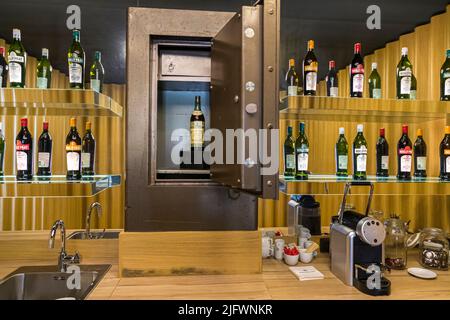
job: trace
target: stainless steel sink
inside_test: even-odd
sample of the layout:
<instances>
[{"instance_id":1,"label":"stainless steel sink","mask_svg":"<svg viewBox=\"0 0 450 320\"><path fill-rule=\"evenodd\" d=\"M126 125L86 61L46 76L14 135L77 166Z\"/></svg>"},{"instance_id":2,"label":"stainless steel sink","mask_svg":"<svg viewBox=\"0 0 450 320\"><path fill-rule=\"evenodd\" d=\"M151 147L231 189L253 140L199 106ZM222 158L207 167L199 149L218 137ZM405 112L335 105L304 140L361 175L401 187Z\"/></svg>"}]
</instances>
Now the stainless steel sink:
<instances>
[{"instance_id":1,"label":"stainless steel sink","mask_svg":"<svg viewBox=\"0 0 450 320\"><path fill-rule=\"evenodd\" d=\"M73 239L83 240L94 239L118 239L119 237L120 232L118 231L104 231L106 232L98 231L92 231L90 232L91 236L91 238L88 237L86 231L78 231L74 232L68 236L68 240Z\"/></svg>"},{"instance_id":2,"label":"stainless steel sink","mask_svg":"<svg viewBox=\"0 0 450 320\"><path fill-rule=\"evenodd\" d=\"M80 269L80 289L71 289L69 283L74 283L68 278L74 274L56 271L58 266L27 266L19 268L0 281L0 300L43 300L70 299L83 300L92 291L107 272L112 265L77 265Z\"/></svg>"}]
</instances>

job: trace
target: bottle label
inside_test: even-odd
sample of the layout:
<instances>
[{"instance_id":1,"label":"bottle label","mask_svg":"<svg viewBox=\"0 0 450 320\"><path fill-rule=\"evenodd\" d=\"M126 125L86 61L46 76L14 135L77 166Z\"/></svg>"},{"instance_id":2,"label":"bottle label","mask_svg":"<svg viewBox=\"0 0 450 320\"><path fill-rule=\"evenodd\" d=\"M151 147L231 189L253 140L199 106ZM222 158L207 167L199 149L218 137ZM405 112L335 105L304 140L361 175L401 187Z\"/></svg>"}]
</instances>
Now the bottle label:
<instances>
[{"instance_id":1,"label":"bottle label","mask_svg":"<svg viewBox=\"0 0 450 320\"><path fill-rule=\"evenodd\" d=\"M308 153L304 151L300 153L299 153L297 157L297 170L301 171L305 171L308 170Z\"/></svg>"},{"instance_id":2,"label":"bottle label","mask_svg":"<svg viewBox=\"0 0 450 320\"><path fill-rule=\"evenodd\" d=\"M49 168L50 166L50 153L46 152L39 152L38 155L38 167L41 168Z\"/></svg>"},{"instance_id":3,"label":"bottle label","mask_svg":"<svg viewBox=\"0 0 450 320\"><path fill-rule=\"evenodd\" d=\"M381 89L373 89L372 92L372 97L375 99L381 99Z\"/></svg>"},{"instance_id":4,"label":"bottle label","mask_svg":"<svg viewBox=\"0 0 450 320\"><path fill-rule=\"evenodd\" d=\"M306 91L316 91L317 79L317 73L315 72L308 72L306 75L306 80L305 78L306 84Z\"/></svg>"},{"instance_id":5,"label":"bottle label","mask_svg":"<svg viewBox=\"0 0 450 320\"><path fill-rule=\"evenodd\" d=\"M384 170L388 170L389 168L389 156L381 156L381 169Z\"/></svg>"},{"instance_id":6,"label":"bottle label","mask_svg":"<svg viewBox=\"0 0 450 320\"><path fill-rule=\"evenodd\" d=\"M91 90L98 92L100 92L100 87L101 81L97 79L92 79L91 78L90 83Z\"/></svg>"},{"instance_id":7,"label":"bottle label","mask_svg":"<svg viewBox=\"0 0 450 320\"><path fill-rule=\"evenodd\" d=\"M305 73L307 71L311 71L317 73L318 69L318 62L312 62L308 65L305 65L304 68Z\"/></svg>"},{"instance_id":8,"label":"bottle label","mask_svg":"<svg viewBox=\"0 0 450 320\"><path fill-rule=\"evenodd\" d=\"M330 97L338 97L338 87L330 87Z\"/></svg>"},{"instance_id":9,"label":"bottle label","mask_svg":"<svg viewBox=\"0 0 450 320\"><path fill-rule=\"evenodd\" d=\"M410 68L407 68L407 69L399 71L398 77L399 75L400 79L400 94L410 94L411 88L411 86L412 72Z\"/></svg>"},{"instance_id":10,"label":"bottle label","mask_svg":"<svg viewBox=\"0 0 450 320\"><path fill-rule=\"evenodd\" d=\"M17 140L16 143L16 151L29 151L30 149L30 144L21 144L23 143L19 140Z\"/></svg>"},{"instance_id":11,"label":"bottle label","mask_svg":"<svg viewBox=\"0 0 450 320\"><path fill-rule=\"evenodd\" d=\"M426 170L426 167L427 157L418 157L416 158L417 164L417 170Z\"/></svg>"},{"instance_id":12,"label":"bottle label","mask_svg":"<svg viewBox=\"0 0 450 320\"><path fill-rule=\"evenodd\" d=\"M191 145L193 147L201 147L203 146L204 136L204 122L202 121L192 121L190 125ZM193 115L196 112L194 111Z\"/></svg>"},{"instance_id":13,"label":"bottle label","mask_svg":"<svg viewBox=\"0 0 450 320\"><path fill-rule=\"evenodd\" d=\"M69 63L69 82L72 83L77 83L82 84L83 81L82 76L82 65L78 63Z\"/></svg>"},{"instance_id":14,"label":"bottle label","mask_svg":"<svg viewBox=\"0 0 450 320\"><path fill-rule=\"evenodd\" d=\"M444 85L444 95L448 96L449 94L450 96L450 77L446 79Z\"/></svg>"},{"instance_id":15,"label":"bottle label","mask_svg":"<svg viewBox=\"0 0 450 320\"><path fill-rule=\"evenodd\" d=\"M447 156L446 159L446 173L450 173L450 156Z\"/></svg>"},{"instance_id":16,"label":"bottle label","mask_svg":"<svg viewBox=\"0 0 450 320\"><path fill-rule=\"evenodd\" d=\"M365 172L366 171L367 161L367 148L364 146L359 147L361 148L356 148L355 147L354 152L357 156L356 157L356 170L359 171Z\"/></svg>"},{"instance_id":17,"label":"bottle label","mask_svg":"<svg viewBox=\"0 0 450 320\"><path fill-rule=\"evenodd\" d=\"M288 96L296 96L298 93L298 86L288 86Z\"/></svg>"},{"instance_id":18,"label":"bottle label","mask_svg":"<svg viewBox=\"0 0 450 320\"><path fill-rule=\"evenodd\" d=\"M28 163L27 158L27 153L23 151L16 151L16 156L17 170L28 170L27 163Z\"/></svg>"},{"instance_id":19,"label":"bottle label","mask_svg":"<svg viewBox=\"0 0 450 320\"><path fill-rule=\"evenodd\" d=\"M17 63L9 63L9 78L11 83L21 83L22 81L22 68L21 64Z\"/></svg>"},{"instance_id":20,"label":"bottle label","mask_svg":"<svg viewBox=\"0 0 450 320\"><path fill-rule=\"evenodd\" d=\"M352 91L354 92L361 93L363 92L364 80L364 74L354 74L353 77L353 82Z\"/></svg>"},{"instance_id":21,"label":"bottle label","mask_svg":"<svg viewBox=\"0 0 450 320\"><path fill-rule=\"evenodd\" d=\"M90 153L86 153L84 152L81 154L82 168L89 168L90 166L90 158L91 154Z\"/></svg>"},{"instance_id":22,"label":"bottle label","mask_svg":"<svg viewBox=\"0 0 450 320\"><path fill-rule=\"evenodd\" d=\"M338 169L341 170L346 170L348 166L348 156L346 155L339 155L338 158Z\"/></svg>"},{"instance_id":23,"label":"bottle label","mask_svg":"<svg viewBox=\"0 0 450 320\"><path fill-rule=\"evenodd\" d=\"M289 169L295 169L295 155L293 154L287 154L286 157L286 168Z\"/></svg>"},{"instance_id":24,"label":"bottle label","mask_svg":"<svg viewBox=\"0 0 450 320\"><path fill-rule=\"evenodd\" d=\"M412 162L412 149L408 147L404 147L406 148L399 149L400 163L400 171L403 172L411 172Z\"/></svg>"},{"instance_id":25,"label":"bottle label","mask_svg":"<svg viewBox=\"0 0 450 320\"><path fill-rule=\"evenodd\" d=\"M43 89L47 89L48 83L48 82L47 78L42 77L38 77L37 80L37 88Z\"/></svg>"},{"instance_id":26,"label":"bottle label","mask_svg":"<svg viewBox=\"0 0 450 320\"><path fill-rule=\"evenodd\" d=\"M80 170L79 166L80 156L78 152L67 152L66 156L67 162L67 170L70 171L78 171Z\"/></svg>"},{"instance_id":27,"label":"bottle label","mask_svg":"<svg viewBox=\"0 0 450 320\"><path fill-rule=\"evenodd\" d=\"M74 142L69 143L71 144L66 145L66 150L67 152L72 151L81 151L82 146L77 144Z\"/></svg>"}]
</instances>

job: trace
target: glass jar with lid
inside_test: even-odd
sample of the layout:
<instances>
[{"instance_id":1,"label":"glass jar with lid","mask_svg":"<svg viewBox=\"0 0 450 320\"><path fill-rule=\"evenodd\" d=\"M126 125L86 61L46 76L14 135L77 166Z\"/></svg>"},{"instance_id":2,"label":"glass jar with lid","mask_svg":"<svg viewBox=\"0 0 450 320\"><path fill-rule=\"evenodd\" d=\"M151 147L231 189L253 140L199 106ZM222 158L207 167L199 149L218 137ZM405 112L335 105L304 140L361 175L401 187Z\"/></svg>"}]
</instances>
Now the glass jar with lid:
<instances>
[{"instance_id":1,"label":"glass jar with lid","mask_svg":"<svg viewBox=\"0 0 450 320\"><path fill-rule=\"evenodd\" d=\"M449 247L449 243L443 230L436 228L426 228L422 230L419 241L419 260L422 266L429 268L444 270L448 270Z\"/></svg>"},{"instance_id":2,"label":"glass jar with lid","mask_svg":"<svg viewBox=\"0 0 450 320\"><path fill-rule=\"evenodd\" d=\"M408 233L407 232L407 223L398 218L390 218L385 220L386 237L384 242L385 256L385 263L387 267L394 269L405 269L407 264L407 250L406 241Z\"/></svg>"}]
</instances>

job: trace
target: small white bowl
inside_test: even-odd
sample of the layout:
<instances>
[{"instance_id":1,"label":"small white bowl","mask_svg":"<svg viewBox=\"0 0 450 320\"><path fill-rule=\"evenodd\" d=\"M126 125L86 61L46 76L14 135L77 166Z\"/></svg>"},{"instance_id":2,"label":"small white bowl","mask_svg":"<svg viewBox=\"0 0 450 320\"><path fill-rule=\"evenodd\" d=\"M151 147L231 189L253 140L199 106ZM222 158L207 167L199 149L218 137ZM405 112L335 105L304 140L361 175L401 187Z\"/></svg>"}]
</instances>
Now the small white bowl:
<instances>
[{"instance_id":1,"label":"small white bowl","mask_svg":"<svg viewBox=\"0 0 450 320\"><path fill-rule=\"evenodd\" d=\"M293 266L297 265L297 264L299 260L299 254L297 255L290 255L284 254L284 260L287 265Z\"/></svg>"},{"instance_id":2,"label":"small white bowl","mask_svg":"<svg viewBox=\"0 0 450 320\"><path fill-rule=\"evenodd\" d=\"M312 252L300 252L300 261L303 263L309 263L313 260L313 256L314 256Z\"/></svg>"}]
</instances>

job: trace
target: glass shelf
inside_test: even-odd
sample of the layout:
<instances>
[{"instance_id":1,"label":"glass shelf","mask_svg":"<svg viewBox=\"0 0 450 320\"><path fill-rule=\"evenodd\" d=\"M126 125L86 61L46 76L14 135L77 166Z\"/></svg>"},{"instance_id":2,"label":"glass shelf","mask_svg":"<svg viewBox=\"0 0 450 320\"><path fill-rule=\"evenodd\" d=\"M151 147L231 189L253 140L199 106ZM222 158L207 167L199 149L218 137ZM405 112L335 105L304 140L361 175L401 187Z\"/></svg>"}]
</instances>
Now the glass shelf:
<instances>
[{"instance_id":1,"label":"glass shelf","mask_svg":"<svg viewBox=\"0 0 450 320\"><path fill-rule=\"evenodd\" d=\"M7 88L0 88L0 115L9 115L70 116L74 115L81 116L114 116L123 117L123 107L111 98L103 94L90 90L51 89L35 89Z\"/></svg>"},{"instance_id":2,"label":"glass shelf","mask_svg":"<svg viewBox=\"0 0 450 320\"><path fill-rule=\"evenodd\" d=\"M313 96L293 96L283 98L280 109L280 119L289 119L294 120L298 119L332 121L348 121L349 117L354 121L385 122L419 122L444 119L450 120L450 103L439 101L411 100L383 99L354 98Z\"/></svg>"},{"instance_id":3,"label":"glass shelf","mask_svg":"<svg viewBox=\"0 0 450 320\"><path fill-rule=\"evenodd\" d=\"M120 185L121 179L121 175L97 175L90 177L85 177L81 180L67 180L65 175L54 175L52 176L34 176L32 180L28 181L18 181L15 176L0 176L0 198L7 198L42 197L91 197L109 188Z\"/></svg>"},{"instance_id":4,"label":"glass shelf","mask_svg":"<svg viewBox=\"0 0 450 320\"><path fill-rule=\"evenodd\" d=\"M420 179L412 178L412 180L398 180L395 176L391 176L384 178L379 178L375 176L368 176L366 181L373 182L375 186L374 195L445 195L450 196L450 181L442 181L437 177L431 177L424 179ZM309 175L308 180L302 180L288 179L281 175L279 181L280 187L280 191L286 194L291 195L299 194L302 195L343 195L344 187L345 183L355 181L362 181L360 180L355 180L350 176L341 178L334 175ZM368 189L363 187L352 187L352 194L368 194Z\"/></svg>"}]
</instances>

